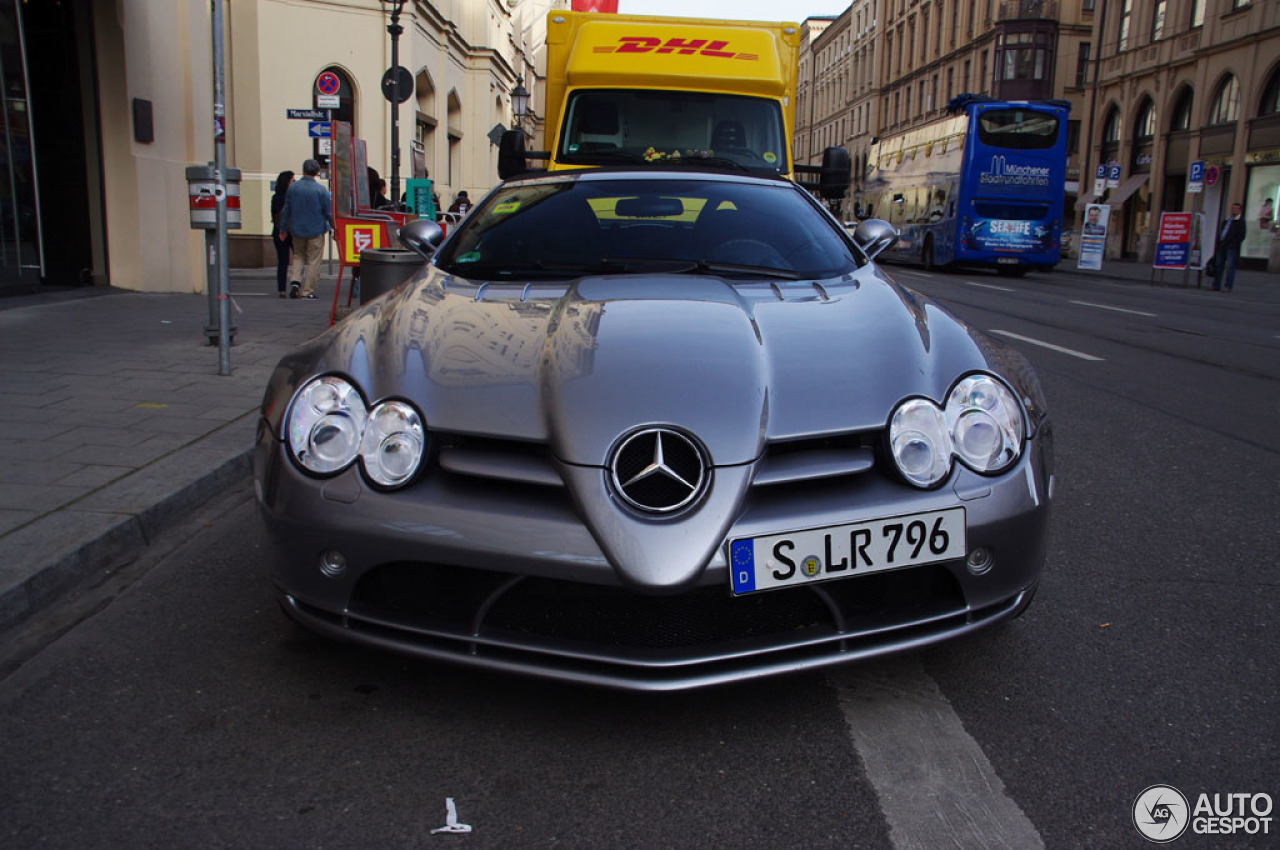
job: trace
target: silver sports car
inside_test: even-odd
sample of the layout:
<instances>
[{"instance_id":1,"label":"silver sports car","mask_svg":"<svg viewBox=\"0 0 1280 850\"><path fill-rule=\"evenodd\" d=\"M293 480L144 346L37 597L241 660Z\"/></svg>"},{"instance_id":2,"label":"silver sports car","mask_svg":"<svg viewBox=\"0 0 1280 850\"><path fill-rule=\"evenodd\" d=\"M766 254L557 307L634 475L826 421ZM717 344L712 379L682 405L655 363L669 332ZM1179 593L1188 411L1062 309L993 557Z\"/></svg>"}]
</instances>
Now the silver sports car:
<instances>
[{"instance_id":1,"label":"silver sports car","mask_svg":"<svg viewBox=\"0 0 1280 850\"><path fill-rule=\"evenodd\" d=\"M661 171L584 170L513 179L493 190L445 240L433 222L412 223L401 238L430 258L421 272L280 362L266 390L255 455L256 493L273 542L271 575L287 614L321 634L431 659L635 690L688 688L863 659L956 637L1021 614L1035 591L1045 555L1053 470L1051 431L1039 382L1024 358L885 276L870 259L897 236L885 222L865 221L851 234L802 189L786 181L665 166Z\"/></svg>"}]
</instances>

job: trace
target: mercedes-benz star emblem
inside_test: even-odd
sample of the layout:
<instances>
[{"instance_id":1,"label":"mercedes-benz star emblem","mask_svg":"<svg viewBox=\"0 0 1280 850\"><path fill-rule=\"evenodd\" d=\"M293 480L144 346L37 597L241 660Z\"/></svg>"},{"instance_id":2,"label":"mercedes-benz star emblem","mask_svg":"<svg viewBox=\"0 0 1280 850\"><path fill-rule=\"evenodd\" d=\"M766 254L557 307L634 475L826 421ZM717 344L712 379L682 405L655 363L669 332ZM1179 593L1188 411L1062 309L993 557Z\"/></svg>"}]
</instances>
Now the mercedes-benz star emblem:
<instances>
[{"instance_id":1,"label":"mercedes-benz star emblem","mask_svg":"<svg viewBox=\"0 0 1280 850\"><path fill-rule=\"evenodd\" d=\"M676 511L692 503L703 491L706 479L706 462L702 452L693 440L677 431L664 428L649 428L634 433L617 446L610 465L613 484L616 490L629 505L648 512L665 513Z\"/></svg>"}]
</instances>

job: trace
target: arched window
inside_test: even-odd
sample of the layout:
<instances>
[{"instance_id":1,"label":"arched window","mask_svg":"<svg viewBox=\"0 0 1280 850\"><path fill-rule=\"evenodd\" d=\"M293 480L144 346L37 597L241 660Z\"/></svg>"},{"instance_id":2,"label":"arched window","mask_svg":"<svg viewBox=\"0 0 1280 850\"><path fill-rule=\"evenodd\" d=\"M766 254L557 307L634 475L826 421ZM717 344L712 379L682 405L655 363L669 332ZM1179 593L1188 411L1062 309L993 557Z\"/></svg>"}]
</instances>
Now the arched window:
<instances>
[{"instance_id":1,"label":"arched window","mask_svg":"<svg viewBox=\"0 0 1280 850\"><path fill-rule=\"evenodd\" d=\"M355 105L355 89L350 76L342 68L331 66L326 68L318 74L312 88L314 100L313 105L317 108L326 108L330 110L331 120L348 122L352 124L353 136L359 137L359 129L355 123L355 116L357 112ZM340 83L336 92L339 99L339 104L337 108L322 106L320 99L325 93L321 91L322 78L330 74L335 75ZM328 88L327 82L324 87Z\"/></svg>"},{"instance_id":2,"label":"arched window","mask_svg":"<svg viewBox=\"0 0 1280 850\"><path fill-rule=\"evenodd\" d=\"M416 111L415 122L415 137L422 146L424 153L425 165L429 175L436 164L435 139L435 132L438 122L436 98L434 83L429 73L425 69L416 74L415 85Z\"/></svg>"},{"instance_id":3,"label":"arched window","mask_svg":"<svg viewBox=\"0 0 1280 850\"><path fill-rule=\"evenodd\" d=\"M1193 90L1188 86L1183 87L1173 108L1168 130L1172 132L1185 131L1191 129L1191 117L1194 99Z\"/></svg>"},{"instance_id":4,"label":"arched window","mask_svg":"<svg viewBox=\"0 0 1280 850\"><path fill-rule=\"evenodd\" d=\"M1235 122L1238 118L1239 102L1239 87L1237 79L1234 75L1228 75L1218 87L1212 101L1207 121L1207 125L1217 125Z\"/></svg>"},{"instance_id":5,"label":"arched window","mask_svg":"<svg viewBox=\"0 0 1280 850\"><path fill-rule=\"evenodd\" d=\"M1103 143L1115 143L1119 141L1120 137L1121 125L1120 112L1118 107L1113 106L1108 113L1104 122L1102 139Z\"/></svg>"},{"instance_id":6,"label":"arched window","mask_svg":"<svg viewBox=\"0 0 1280 850\"><path fill-rule=\"evenodd\" d=\"M1154 105L1150 98L1145 98L1139 109L1134 127L1134 138L1138 141L1148 141L1155 135L1156 125L1156 117Z\"/></svg>"},{"instance_id":7,"label":"arched window","mask_svg":"<svg viewBox=\"0 0 1280 850\"><path fill-rule=\"evenodd\" d=\"M1271 74L1265 87L1258 113L1259 117L1280 113L1280 67L1276 68Z\"/></svg>"},{"instance_id":8,"label":"arched window","mask_svg":"<svg viewBox=\"0 0 1280 850\"><path fill-rule=\"evenodd\" d=\"M463 133L462 128L462 109L460 99L456 90L451 90L447 97L448 162L447 184L456 188L461 180L461 158Z\"/></svg>"}]
</instances>

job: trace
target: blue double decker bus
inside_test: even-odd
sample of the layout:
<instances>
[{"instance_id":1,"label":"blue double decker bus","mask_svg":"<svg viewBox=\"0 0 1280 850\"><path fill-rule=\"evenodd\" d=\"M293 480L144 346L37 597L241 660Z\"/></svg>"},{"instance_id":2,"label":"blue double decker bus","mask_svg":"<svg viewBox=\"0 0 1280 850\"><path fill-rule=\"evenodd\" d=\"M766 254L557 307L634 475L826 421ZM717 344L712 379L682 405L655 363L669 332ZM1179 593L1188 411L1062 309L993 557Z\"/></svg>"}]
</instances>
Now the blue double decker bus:
<instances>
[{"instance_id":1,"label":"blue double decker bus","mask_svg":"<svg viewBox=\"0 0 1280 850\"><path fill-rule=\"evenodd\" d=\"M1001 101L977 95L959 95L948 104L948 117L873 144L868 155L868 173L864 182L864 217L881 217L896 226L902 235L896 246L881 257L919 263L930 269L954 266L993 267L1005 274L1020 275L1029 270L1050 269L1059 261L1065 195L1068 104L1058 101Z\"/></svg>"}]
</instances>

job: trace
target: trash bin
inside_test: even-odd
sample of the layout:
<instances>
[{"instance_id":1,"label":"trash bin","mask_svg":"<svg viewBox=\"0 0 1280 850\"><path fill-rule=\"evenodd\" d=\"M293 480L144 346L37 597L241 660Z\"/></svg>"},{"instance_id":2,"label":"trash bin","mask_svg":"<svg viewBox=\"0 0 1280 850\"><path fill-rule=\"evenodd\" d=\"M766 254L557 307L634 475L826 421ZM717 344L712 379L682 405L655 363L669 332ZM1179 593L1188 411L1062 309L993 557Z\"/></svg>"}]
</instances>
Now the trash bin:
<instances>
[{"instance_id":1,"label":"trash bin","mask_svg":"<svg viewBox=\"0 0 1280 850\"><path fill-rule=\"evenodd\" d=\"M388 292L407 280L423 267L425 260L416 252L405 249L391 248L371 248L360 251L360 267L359 300L362 305Z\"/></svg>"}]
</instances>

